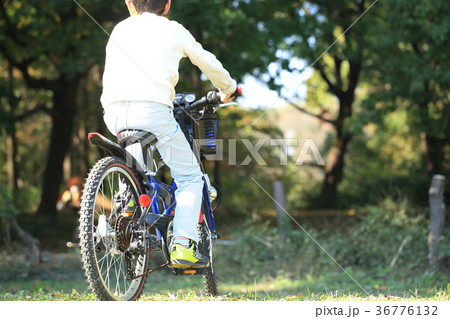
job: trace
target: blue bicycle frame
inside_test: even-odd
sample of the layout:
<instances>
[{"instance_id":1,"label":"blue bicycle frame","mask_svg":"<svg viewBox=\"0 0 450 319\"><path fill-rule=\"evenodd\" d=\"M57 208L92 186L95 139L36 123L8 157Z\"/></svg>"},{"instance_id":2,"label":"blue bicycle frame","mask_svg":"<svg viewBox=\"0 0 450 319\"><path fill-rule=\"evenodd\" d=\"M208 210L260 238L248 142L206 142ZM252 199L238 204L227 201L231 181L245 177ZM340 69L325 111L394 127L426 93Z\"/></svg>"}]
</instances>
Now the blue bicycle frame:
<instances>
[{"instance_id":1,"label":"blue bicycle frame","mask_svg":"<svg viewBox=\"0 0 450 319\"><path fill-rule=\"evenodd\" d=\"M176 204L175 191L178 188L174 180L170 186L155 178L157 170L157 165L153 161L155 146L149 145L142 149L148 167L151 167L145 174L147 180L144 184L149 190L147 194L151 200L151 204L144 213L142 217L147 219L147 223L152 226L152 220L155 221L159 219L154 219L155 215L168 217L175 215ZM175 107L176 118L190 145L194 152L196 152L193 147L194 143L193 137L196 132L194 122L193 117L186 112L186 106L189 106L189 96L193 102L194 98L192 93L186 93L182 94L177 94L175 100L175 106L182 106L179 108ZM197 150L197 156L200 160L203 173L203 202L200 220L204 218L209 228L211 234L215 239L219 236L215 231L215 226L213 214L213 208L211 204L210 193L212 186L204 167L204 158L201 150ZM202 133L208 136L210 145L206 146L211 150L211 144L214 144L214 152L215 150L215 139L217 120L214 118L214 130ZM159 229L155 227L158 237L162 239L163 235ZM150 207L153 218L146 217L149 213ZM207 125L210 130L211 121ZM161 199L162 207L159 204Z\"/></svg>"},{"instance_id":2,"label":"blue bicycle frame","mask_svg":"<svg viewBox=\"0 0 450 319\"><path fill-rule=\"evenodd\" d=\"M171 186L168 185L158 180L150 172L147 175L149 181L144 184L146 186L151 190L147 194L151 199L151 213L157 215L174 216L176 205L175 192L177 188L175 181L173 181ZM216 233L215 230L214 218L212 213L213 211L210 200L208 187L211 185L208 177L205 173L203 179L204 183L203 190L203 199L205 212L201 212L205 218L212 234ZM163 210L162 212L160 208L158 199L161 199ZM163 236L157 228L156 230L158 237L160 238Z\"/></svg>"}]
</instances>

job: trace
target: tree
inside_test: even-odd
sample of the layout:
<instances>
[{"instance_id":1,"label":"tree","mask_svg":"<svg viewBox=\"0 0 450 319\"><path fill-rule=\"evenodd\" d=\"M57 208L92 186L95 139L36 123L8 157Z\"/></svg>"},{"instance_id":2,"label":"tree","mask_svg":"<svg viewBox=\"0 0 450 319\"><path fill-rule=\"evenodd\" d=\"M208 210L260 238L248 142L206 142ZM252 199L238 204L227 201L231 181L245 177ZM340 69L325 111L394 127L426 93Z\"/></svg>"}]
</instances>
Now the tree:
<instances>
[{"instance_id":1,"label":"tree","mask_svg":"<svg viewBox=\"0 0 450 319\"><path fill-rule=\"evenodd\" d=\"M373 93L366 104L379 113L384 112L389 112L397 108L399 104L406 104L411 126L417 134L422 134L425 145L425 156L426 170L431 174L441 174L450 167L445 168L446 158L446 149L449 145L450 135L450 75L449 42L450 26L448 19L450 8L447 1L436 1L430 2L418 0L408 1L386 1L376 31L378 35L378 40L374 48L376 54L373 66L374 79L383 89Z\"/></svg>"},{"instance_id":2,"label":"tree","mask_svg":"<svg viewBox=\"0 0 450 319\"><path fill-rule=\"evenodd\" d=\"M276 48L273 35L269 36L270 30L261 28L261 21L267 20L270 14L263 4L254 5L250 11L247 3L230 0L208 0L204 1L192 0L181 1L173 4L170 13L170 17L185 26L202 45L216 56L235 79L239 81L243 79L244 75L251 73L256 74L266 71L267 65L275 58ZM192 68L191 63L182 64L181 75L185 74L185 79L181 76L179 87L189 89L183 82L190 79L189 75Z\"/></svg>"},{"instance_id":3,"label":"tree","mask_svg":"<svg viewBox=\"0 0 450 319\"><path fill-rule=\"evenodd\" d=\"M272 77L272 86L279 88L282 98L286 100L300 111L313 116L332 125L336 134L335 141L328 153L325 170L325 176L322 188L321 200L326 204L331 204L335 202L338 186L342 179L345 165L345 155L354 132L348 126L354 114L355 93L370 51L370 38L366 38L366 31L373 20L368 15L358 20L372 4L364 0L355 1L343 0L334 1L318 0L310 1L268 1L272 10L272 18L264 24L272 29L271 34L275 34L277 39L279 34L283 34L283 41L279 46L278 59L274 61L279 65L277 74ZM330 111L329 106L304 107L290 94L285 94L287 90L282 91L275 79L284 70L300 73L304 71L311 67L320 74L321 79L327 84L327 90L338 99L338 106L336 112ZM291 62L293 57L306 60L305 67L299 67ZM296 82L288 90L295 91ZM259 1L251 1L252 6ZM370 15L376 14L372 11ZM352 25L357 21L357 25Z\"/></svg>"},{"instance_id":4,"label":"tree","mask_svg":"<svg viewBox=\"0 0 450 319\"><path fill-rule=\"evenodd\" d=\"M0 53L14 69L19 71L26 85L31 89L41 90L49 92L51 108L41 104L32 109L28 109L25 116L29 116L40 112L47 112L51 118L52 123L46 167L42 180L42 194L38 212L53 219L56 217L56 203L62 178L62 164L71 144L72 131L76 109L80 81L87 73L92 66L104 60L104 48L107 38L103 30L95 26L87 14L73 2L65 2L54 0L41 1L28 0L24 1L1 1L0 6ZM113 5L99 1L90 1L83 4L84 8L93 15L98 17L101 24L110 19L114 20L118 18Z\"/></svg>"}]
</instances>

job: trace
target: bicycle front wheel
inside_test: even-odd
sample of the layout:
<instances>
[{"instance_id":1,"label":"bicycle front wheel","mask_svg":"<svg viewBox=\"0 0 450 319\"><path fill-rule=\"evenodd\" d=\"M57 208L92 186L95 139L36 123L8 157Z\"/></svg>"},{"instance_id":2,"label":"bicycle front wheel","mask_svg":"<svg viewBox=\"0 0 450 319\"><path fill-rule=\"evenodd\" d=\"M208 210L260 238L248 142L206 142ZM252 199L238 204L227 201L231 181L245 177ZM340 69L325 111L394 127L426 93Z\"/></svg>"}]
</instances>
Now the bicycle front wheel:
<instances>
[{"instance_id":1,"label":"bicycle front wheel","mask_svg":"<svg viewBox=\"0 0 450 319\"><path fill-rule=\"evenodd\" d=\"M208 256L210 260L209 266L205 268L205 273L203 276L203 282L205 291L207 295L214 296L218 296L219 294L213 260L213 256L212 252L213 246L213 241L211 237L211 233L207 224L204 218L197 226L199 234L199 241L198 245L199 251L203 256ZM202 209L203 214L206 208L203 202Z\"/></svg>"},{"instance_id":2,"label":"bicycle front wheel","mask_svg":"<svg viewBox=\"0 0 450 319\"><path fill-rule=\"evenodd\" d=\"M101 160L93 167L86 181L82 199L80 214L80 241L83 266L87 279L94 293L99 300L135 300L139 298L144 286L149 259L150 245L146 239L146 231L145 226L138 226L137 220L142 212L137 198L143 193L143 186L131 169L125 165L124 160L116 157L106 157Z\"/></svg>"}]
</instances>

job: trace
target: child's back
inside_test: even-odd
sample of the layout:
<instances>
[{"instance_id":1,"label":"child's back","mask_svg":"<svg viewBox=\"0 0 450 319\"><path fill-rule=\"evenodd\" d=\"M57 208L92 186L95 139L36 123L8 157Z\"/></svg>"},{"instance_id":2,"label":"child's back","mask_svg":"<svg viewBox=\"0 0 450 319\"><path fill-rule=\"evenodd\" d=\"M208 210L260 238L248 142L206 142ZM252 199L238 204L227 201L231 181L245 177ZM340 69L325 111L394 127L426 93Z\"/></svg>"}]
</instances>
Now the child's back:
<instances>
[{"instance_id":1,"label":"child's back","mask_svg":"<svg viewBox=\"0 0 450 319\"><path fill-rule=\"evenodd\" d=\"M103 76L104 89L101 101L104 106L116 101L132 100L151 101L163 104L172 107L172 103L175 93L175 87L178 81L178 70L180 60L184 57L189 57L192 63L196 65L206 74L213 84L226 94L235 92L236 84L214 55L205 50L181 24L151 13L146 12L139 15L132 16L119 23L114 29L106 49L107 55L105 66L105 72Z\"/></svg>"}]
</instances>

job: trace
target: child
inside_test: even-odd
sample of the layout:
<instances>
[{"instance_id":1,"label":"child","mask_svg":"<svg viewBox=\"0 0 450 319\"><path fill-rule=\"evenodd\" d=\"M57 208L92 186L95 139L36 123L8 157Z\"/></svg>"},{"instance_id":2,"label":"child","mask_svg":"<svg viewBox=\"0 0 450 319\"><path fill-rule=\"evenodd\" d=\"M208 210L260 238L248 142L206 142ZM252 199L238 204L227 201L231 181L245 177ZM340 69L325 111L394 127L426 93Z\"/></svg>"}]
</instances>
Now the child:
<instances>
[{"instance_id":1,"label":"child","mask_svg":"<svg viewBox=\"0 0 450 319\"><path fill-rule=\"evenodd\" d=\"M164 17L169 11L172 0L124 0L131 16L115 26L106 49L106 57L101 100L105 112L104 119L109 130L115 135L124 129L141 129L153 133L157 139L156 146L164 161L169 168L177 185L176 198L177 202L174 223L174 238L171 248L171 259L172 267L206 267L209 263L208 257L200 255L197 248L198 236L197 226L202 200L203 176L198 163L185 137L174 118L172 110L175 92L174 88L178 81L178 70L180 58L189 57L192 63L198 66L220 92L223 102L227 102L236 89L236 83L215 56L204 49L183 26Z\"/></svg>"}]
</instances>

